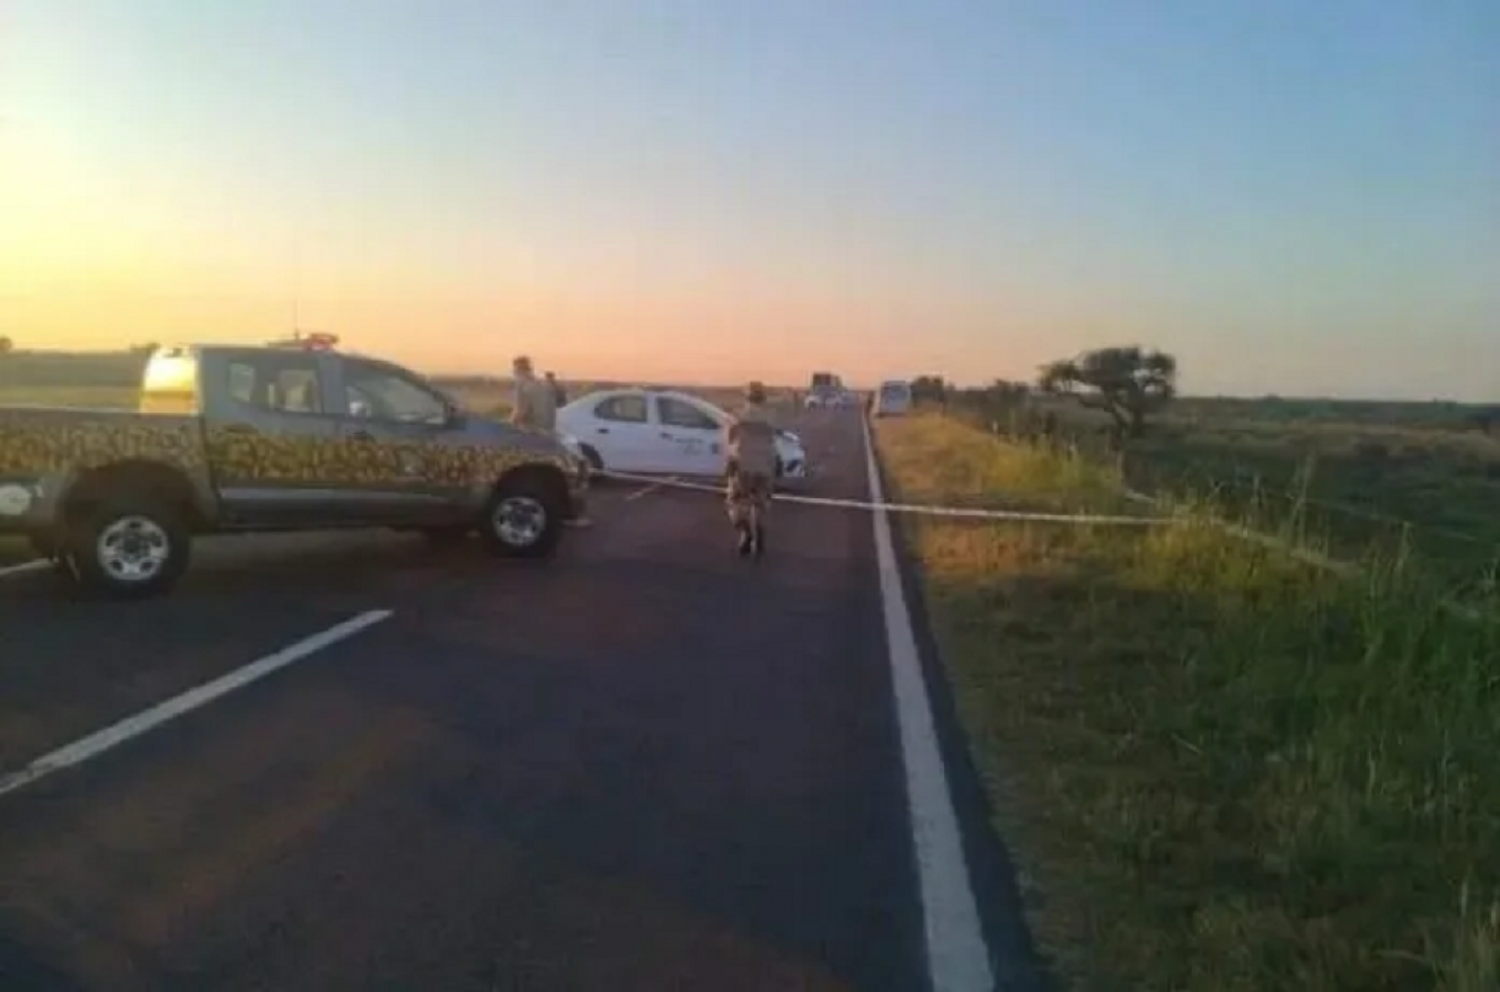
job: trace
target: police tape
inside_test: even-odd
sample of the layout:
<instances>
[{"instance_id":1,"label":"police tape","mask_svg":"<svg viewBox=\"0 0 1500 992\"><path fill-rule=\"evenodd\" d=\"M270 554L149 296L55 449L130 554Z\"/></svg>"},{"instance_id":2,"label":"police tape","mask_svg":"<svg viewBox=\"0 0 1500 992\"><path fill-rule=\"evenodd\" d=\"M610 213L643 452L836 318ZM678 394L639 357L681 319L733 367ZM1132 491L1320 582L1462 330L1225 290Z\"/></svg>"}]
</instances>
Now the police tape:
<instances>
[{"instance_id":1,"label":"police tape","mask_svg":"<svg viewBox=\"0 0 1500 992\"><path fill-rule=\"evenodd\" d=\"M836 508L888 512L962 519L1111 526L1159 526L1177 522L1170 518L1117 515L1046 513L1042 512L942 506L901 503L878 503L867 501L807 496L793 493L779 492L772 495L773 502ZM699 492L723 496L727 487L688 482L675 478L609 471L594 472L597 478L640 484L652 490L669 489Z\"/></svg>"}]
</instances>

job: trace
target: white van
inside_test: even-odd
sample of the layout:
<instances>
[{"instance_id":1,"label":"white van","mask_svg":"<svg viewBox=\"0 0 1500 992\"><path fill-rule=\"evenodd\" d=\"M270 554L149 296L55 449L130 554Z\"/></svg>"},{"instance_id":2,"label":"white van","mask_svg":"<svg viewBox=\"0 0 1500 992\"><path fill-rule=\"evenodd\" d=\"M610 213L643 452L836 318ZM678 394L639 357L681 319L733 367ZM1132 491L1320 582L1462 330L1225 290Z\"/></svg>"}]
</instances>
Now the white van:
<instances>
[{"instance_id":1,"label":"white van","mask_svg":"<svg viewBox=\"0 0 1500 992\"><path fill-rule=\"evenodd\" d=\"M912 404L912 394L909 382L900 380L890 380L881 383L875 395L874 412L875 417L898 415L903 415L909 412Z\"/></svg>"}]
</instances>

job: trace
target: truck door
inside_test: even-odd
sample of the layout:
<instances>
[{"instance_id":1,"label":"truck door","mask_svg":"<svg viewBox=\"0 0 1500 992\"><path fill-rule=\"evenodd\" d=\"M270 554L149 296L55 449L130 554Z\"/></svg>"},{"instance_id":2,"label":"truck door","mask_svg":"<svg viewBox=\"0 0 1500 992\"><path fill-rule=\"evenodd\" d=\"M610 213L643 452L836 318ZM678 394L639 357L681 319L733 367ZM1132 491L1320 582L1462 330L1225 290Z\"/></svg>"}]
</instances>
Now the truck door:
<instances>
[{"instance_id":1,"label":"truck door","mask_svg":"<svg viewBox=\"0 0 1500 992\"><path fill-rule=\"evenodd\" d=\"M336 420L325 408L326 361L320 353L289 350L248 350L215 357L203 370L205 381L204 430L215 485L228 521L256 527L334 525L351 520L354 508L340 483L334 458Z\"/></svg>"},{"instance_id":2,"label":"truck door","mask_svg":"<svg viewBox=\"0 0 1500 992\"><path fill-rule=\"evenodd\" d=\"M406 369L378 361L340 357L337 390L341 404L336 431L340 460L358 493L362 514L379 523L429 525L450 522L468 513L469 478L455 477L450 468L461 463L452 455L449 402Z\"/></svg>"}]
</instances>

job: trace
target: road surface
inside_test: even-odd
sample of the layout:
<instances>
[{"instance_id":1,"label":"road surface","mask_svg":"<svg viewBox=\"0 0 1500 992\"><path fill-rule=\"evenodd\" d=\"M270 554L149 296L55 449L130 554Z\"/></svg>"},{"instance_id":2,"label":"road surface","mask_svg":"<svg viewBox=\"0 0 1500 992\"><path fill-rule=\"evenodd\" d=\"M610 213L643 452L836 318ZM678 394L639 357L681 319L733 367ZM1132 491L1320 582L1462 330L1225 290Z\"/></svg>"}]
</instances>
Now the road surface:
<instances>
[{"instance_id":1,"label":"road surface","mask_svg":"<svg viewBox=\"0 0 1500 992\"><path fill-rule=\"evenodd\" d=\"M174 596L137 605L70 601L41 573L0 581L0 774L369 610L393 611L366 629L72 767L0 796L0 988L76 990L603 989L922 989L928 982L923 915L869 515L823 508L777 508L766 562L737 560L719 503L707 495L615 485L596 493L594 529L572 535L559 559L545 564L492 562L476 549L432 551L418 539L373 533L212 541ZM823 413L802 428L819 469L819 495L866 497L859 416Z\"/></svg>"}]
</instances>

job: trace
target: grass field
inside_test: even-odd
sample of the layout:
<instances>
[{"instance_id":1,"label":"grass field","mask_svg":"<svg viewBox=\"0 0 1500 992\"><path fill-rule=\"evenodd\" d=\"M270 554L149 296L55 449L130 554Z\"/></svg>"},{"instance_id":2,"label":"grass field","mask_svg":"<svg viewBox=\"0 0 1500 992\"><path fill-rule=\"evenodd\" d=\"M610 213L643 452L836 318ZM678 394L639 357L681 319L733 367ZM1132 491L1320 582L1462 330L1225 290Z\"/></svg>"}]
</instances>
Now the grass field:
<instances>
[{"instance_id":1,"label":"grass field","mask_svg":"<svg viewBox=\"0 0 1500 992\"><path fill-rule=\"evenodd\" d=\"M1146 530L958 523L931 518L904 522L922 567L928 609L965 726L993 803L995 825L1016 856L1035 934L1067 986L1081 989L1304 990L1448 989L1469 992L1500 987L1500 779L1492 770L1500 739L1497 625L1459 621L1403 569L1380 567L1356 580L1341 579L1234 537L1200 517L1178 526ZM879 444L899 499L969 503L982 488L1047 509L1109 507L1119 477L1088 457L1007 443L953 420L933 415L879 422Z\"/></svg>"},{"instance_id":2,"label":"grass field","mask_svg":"<svg viewBox=\"0 0 1500 992\"><path fill-rule=\"evenodd\" d=\"M1130 485L1147 492L1188 493L1238 516L1253 516L1269 527L1289 527L1343 557L1394 556L1412 550L1434 574L1467 596L1491 588L1500 549L1500 438L1457 428L1464 420L1441 404L1370 404L1277 400L1188 400L1180 401L1140 438L1129 441L1121 455L1105 454L1100 433L1108 418L1068 402L1044 402L1083 451L1119 464Z\"/></svg>"}]
</instances>

